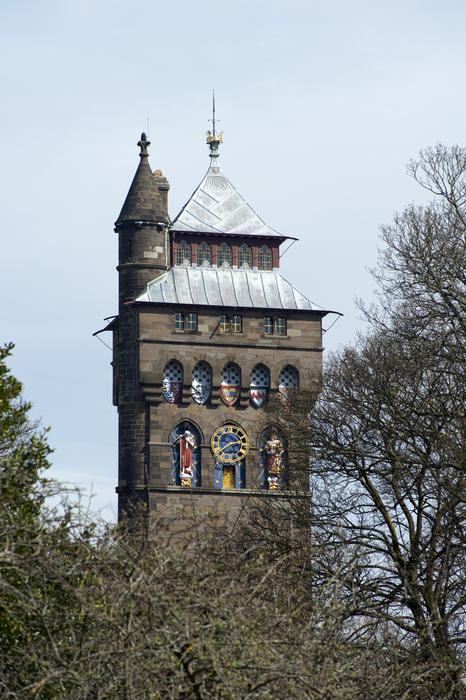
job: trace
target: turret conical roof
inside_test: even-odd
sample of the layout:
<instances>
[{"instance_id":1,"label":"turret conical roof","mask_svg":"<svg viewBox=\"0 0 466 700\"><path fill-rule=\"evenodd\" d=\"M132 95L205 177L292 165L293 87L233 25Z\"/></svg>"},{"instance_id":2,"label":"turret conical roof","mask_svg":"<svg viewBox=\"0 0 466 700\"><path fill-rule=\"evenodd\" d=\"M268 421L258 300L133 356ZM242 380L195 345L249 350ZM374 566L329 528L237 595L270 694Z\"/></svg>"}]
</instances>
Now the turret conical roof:
<instances>
[{"instance_id":1,"label":"turret conical roof","mask_svg":"<svg viewBox=\"0 0 466 700\"><path fill-rule=\"evenodd\" d=\"M164 224L169 223L168 217L161 194L159 190L159 184L152 172L148 160L147 148L151 143L146 139L146 135L142 132L141 139L138 144L141 150L139 155L141 159L117 221L116 225L126 222L135 221L140 221L158 223Z\"/></svg>"}]
</instances>

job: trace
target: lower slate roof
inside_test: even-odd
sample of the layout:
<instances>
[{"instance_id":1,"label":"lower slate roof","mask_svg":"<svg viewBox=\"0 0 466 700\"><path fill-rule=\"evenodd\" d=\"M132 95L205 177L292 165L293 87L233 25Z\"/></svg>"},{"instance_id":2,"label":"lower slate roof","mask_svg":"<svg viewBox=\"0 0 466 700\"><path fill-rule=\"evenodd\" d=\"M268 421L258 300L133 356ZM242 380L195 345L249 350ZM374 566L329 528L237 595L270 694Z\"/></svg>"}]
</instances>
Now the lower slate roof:
<instances>
[{"instance_id":1,"label":"lower slate roof","mask_svg":"<svg viewBox=\"0 0 466 700\"><path fill-rule=\"evenodd\" d=\"M322 308L312 303L294 287L277 271L265 271L261 270L228 268L175 266L166 273L148 284L146 293L137 298L136 301L186 305L199 305L288 310L324 311Z\"/></svg>"}]
</instances>

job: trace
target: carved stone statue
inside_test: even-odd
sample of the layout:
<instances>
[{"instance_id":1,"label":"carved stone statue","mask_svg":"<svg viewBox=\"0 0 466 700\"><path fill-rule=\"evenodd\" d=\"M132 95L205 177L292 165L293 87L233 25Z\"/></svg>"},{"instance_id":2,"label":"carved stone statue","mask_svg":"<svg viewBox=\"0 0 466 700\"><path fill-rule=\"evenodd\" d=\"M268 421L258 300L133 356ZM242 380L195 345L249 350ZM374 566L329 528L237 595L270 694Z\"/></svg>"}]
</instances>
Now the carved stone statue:
<instances>
[{"instance_id":1,"label":"carved stone statue","mask_svg":"<svg viewBox=\"0 0 466 700\"><path fill-rule=\"evenodd\" d=\"M196 441L194 436L187 428L177 439L174 443L179 445L180 455L180 476L182 485L187 486L191 486L191 480L193 476L192 457L193 450L196 446Z\"/></svg>"},{"instance_id":2,"label":"carved stone statue","mask_svg":"<svg viewBox=\"0 0 466 700\"><path fill-rule=\"evenodd\" d=\"M279 478L281 469L283 465L283 457L284 449L283 442L277 437L276 433L272 433L270 437L266 442L263 448L266 454L266 467L268 484L270 490L278 490L279 486Z\"/></svg>"}]
</instances>

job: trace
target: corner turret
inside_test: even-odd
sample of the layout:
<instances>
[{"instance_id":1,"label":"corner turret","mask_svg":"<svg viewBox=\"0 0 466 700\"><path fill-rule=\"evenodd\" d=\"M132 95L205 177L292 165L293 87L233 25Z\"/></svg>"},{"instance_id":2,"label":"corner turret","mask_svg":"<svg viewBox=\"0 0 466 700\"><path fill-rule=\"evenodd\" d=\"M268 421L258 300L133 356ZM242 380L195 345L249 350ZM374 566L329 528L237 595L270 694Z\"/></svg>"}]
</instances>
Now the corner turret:
<instances>
[{"instance_id":1,"label":"corner turret","mask_svg":"<svg viewBox=\"0 0 466 700\"><path fill-rule=\"evenodd\" d=\"M148 147L150 143L143 132L137 145L140 147L140 162L120 213L115 225L115 230L119 236L119 263L118 268L120 284L120 305L132 300L145 291L147 284L169 268L169 252L167 230L170 221L167 209L167 195L170 185L159 170L152 173L148 160Z\"/></svg>"}]
</instances>

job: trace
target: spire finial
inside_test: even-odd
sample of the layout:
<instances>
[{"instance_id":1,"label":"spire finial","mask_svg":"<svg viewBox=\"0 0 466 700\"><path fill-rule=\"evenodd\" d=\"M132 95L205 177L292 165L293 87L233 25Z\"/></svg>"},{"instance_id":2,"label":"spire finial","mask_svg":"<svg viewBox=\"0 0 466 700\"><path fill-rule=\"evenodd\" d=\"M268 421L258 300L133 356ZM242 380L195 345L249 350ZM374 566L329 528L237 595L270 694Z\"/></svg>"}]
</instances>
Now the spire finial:
<instances>
[{"instance_id":1,"label":"spire finial","mask_svg":"<svg viewBox=\"0 0 466 700\"><path fill-rule=\"evenodd\" d=\"M216 132L216 127L215 104L215 92L213 89L213 94L212 111L213 117L208 121L212 121L212 131L207 131L206 136L206 142L209 146L210 150L210 154L211 159L219 157L218 148L219 144L223 142L223 132L217 135Z\"/></svg>"},{"instance_id":2,"label":"spire finial","mask_svg":"<svg viewBox=\"0 0 466 700\"><path fill-rule=\"evenodd\" d=\"M213 116L211 122L212 120L213 128L213 134L214 140L216 135L215 125L216 127L215 112L215 92L213 89L213 106L212 110Z\"/></svg>"},{"instance_id":3,"label":"spire finial","mask_svg":"<svg viewBox=\"0 0 466 700\"><path fill-rule=\"evenodd\" d=\"M141 158L146 157L148 157L148 153L147 148L150 146L151 142L147 140L146 135L144 132L142 132L140 142L139 140L137 144L140 148L141 149L139 154Z\"/></svg>"}]
</instances>

